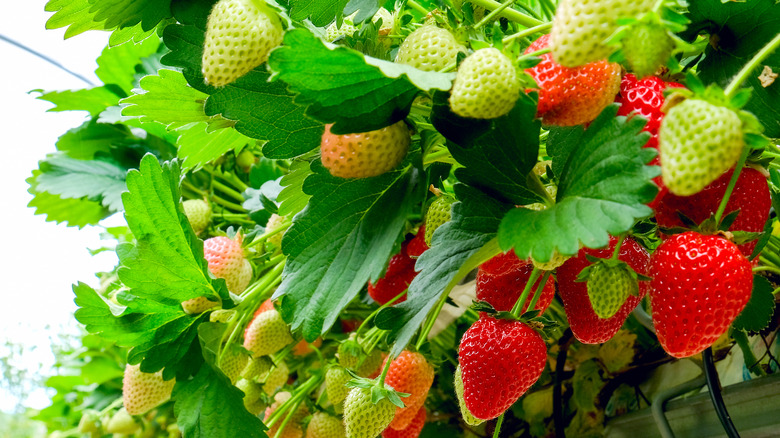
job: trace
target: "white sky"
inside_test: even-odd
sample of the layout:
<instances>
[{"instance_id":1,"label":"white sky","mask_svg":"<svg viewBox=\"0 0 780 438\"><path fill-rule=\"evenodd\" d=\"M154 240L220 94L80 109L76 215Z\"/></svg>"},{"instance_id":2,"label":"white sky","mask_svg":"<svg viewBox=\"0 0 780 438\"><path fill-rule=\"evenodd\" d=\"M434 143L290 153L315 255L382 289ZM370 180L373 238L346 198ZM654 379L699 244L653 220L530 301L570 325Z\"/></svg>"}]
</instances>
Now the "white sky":
<instances>
[{"instance_id":1,"label":"white sky","mask_svg":"<svg viewBox=\"0 0 780 438\"><path fill-rule=\"evenodd\" d=\"M20 360L28 369L47 368L52 365L49 336L61 332L76 333L71 285L78 281L96 285L95 272L111 269L116 261L115 255L107 252L92 258L85 248L100 248L99 229L77 229L46 222L26 207L30 199L25 181L38 161L54 150L57 138L69 129L79 126L88 115L84 112L46 113L52 104L37 99L27 92L34 89L54 90L86 88L85 83L35 56L0 40L0 158L0 193L2 197L0 220L0 278L3 300L0 310L0 354L4 354L2 347L8 340L25 344L26 352ZM45 30L45 22L51 14L44 11L44 0L14 2L11 9L0 15L0 33L50 57L66 67L97 83L93 72L96 67L95 60L107 42L108 33L92 31L64 40L64 29ZM25 404L36 409L48 405L48 396L41 391L33 395ZM17 403L0 390L0 411L9 411Z\"/></svg>"}]
</instances>

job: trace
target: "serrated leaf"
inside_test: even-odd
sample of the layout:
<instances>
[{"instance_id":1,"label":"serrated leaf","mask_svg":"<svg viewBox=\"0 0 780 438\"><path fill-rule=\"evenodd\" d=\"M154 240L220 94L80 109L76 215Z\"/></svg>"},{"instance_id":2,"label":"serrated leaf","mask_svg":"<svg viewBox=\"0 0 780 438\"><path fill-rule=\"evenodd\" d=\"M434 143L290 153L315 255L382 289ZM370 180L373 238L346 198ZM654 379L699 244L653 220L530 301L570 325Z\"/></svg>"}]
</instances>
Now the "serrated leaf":
<instances>
[{"instance_id":1,"label":"serrated leaf","mask_svg":"<svg viewBox=\"0 0 780 438\"><path fill-rule=\"evenodd\" d=\"M572 378L573 390L573 395L572 400L577 407L582 410L588 412L596 410L595 402L598 398L598 396L605 383L600 375L600 369L595 360L589 360L578 365Z\"/></svg>"},{"instance_id":2,"label":"serrated leaf","mask_svg":"<svg viewBox=\"0 0 780 438\"><path fill-rule=\"evenodd\" d=\"M89 160L94 158L96 153L108 153L112 145L118 144L126 139L129 133L127 129L123 126L104 123L98 123L93 120L89 120L80 126L72 129L60 136L56 144L58 150L66 153L68 157L83 160Z\"/></svg>"},{"instance_id":3,"label":"serrated leaf","mask_svg":"<svg viewBox=\"0 0 780 438\"><path fill-rule=\"evenodd\" d=\"M172 16L170 9L171 0L88 0L91 5L90 13L94 13L94 20L100 22L105 22L105 29L111 29L136 26L139 22L144 30L149 30L154 28L160 22Z\"/></svg>"},{"instance_id":4,"label":"serrated leaf","mask_svg":"<svg viewBox=\"0 0 780 438\"><path fill-rule=\"evenodd\" d=\"M45 7L45 11L50 12L55 12L48 20L46 24L46 29L55 29L63 27L67 27L65 34L66 39L89 30L99 30L106 29L105 24L95 20L95 13L90 11L91 7L90 0L50 0Z\"/></svg>"},{"instance_id":5,"label":"serrated leaf","mask_svg":"<svg viewBox=\"0 0 780 438\"><path fill-rule=\"evenodd\" d=\"M350 0L344 8L344 14L348 16L356 12L357 12L353 20L355 24L364 22L366 20L371 19L381 6L380 2L377 0Z\"/></svg>"},{"instance_id":6,"label":"serrated leaf","mask_svg":"<svg viewBox=\"0 0 780 438\"><path fill-rule=\"evenodd\" d=\"M87 111L94 117L109 107L117 104L120 97L107 86L102 86L88 89L45 92L38 90L43 94L37 99L49 101L56 106L48 110L50 112L75 111Z\"/></svg>"},{"instance_id":7,"label":"serrated leaf","mask_svg":"<svg viewBox=\"0 0 780 438\"><path fill-rule=\"evenodd\" d=\"M691 21L688 32L682 34L690 40L703 31L716 36L715 46L707 45L704 58L696 68L700 78L707 83L713 82L725 87L745 64L776 35L780 18L780 11L775 0L754 0L743 2L722 2L718 0L700 0L690 4L686 15ZM744 109L756 115L764 126L766 136L771 137L780 137L780 107L774 103L780 101L780 86L777 82L766 88L761 85L758 78L760 69L749 76L744 85L752 89L752 97ZM776 72L780 70L780 51L776 50L761 64L769 66Z\"/></svg>"},{"instance_id":8,"label":"serrated leaf","mask_svg":"<svg viewBox=\"0 0 780 438\"><path fill-rule=\"evenodd\" d=\"M449 140L448 148L454 158L465 167L457 169L455 173L459 181L479 189L492 196L507 202L522 205L541 201L540 196L527 188L526 179L538 160L540 122L536 117L536 99L522 93L514 109L505 116L490 120L482 120L463 118L452 113L449 107L449 93L435 93L431 120L435 128Z\"/></svg>"},{"instance_id":9,"label":"serrated leaf","mask_svg":"<svg viewBox=\"0 0 780 438\"><path fill-rule=\"evenodd\" d=\"M35 209L34 215L46 215L46 221L60 223L64 223L68 226L73 226L81 228L87 225L94 225L104 218L109 215L109 212L101 203L84 199L66 199L59 196L42 191L37 190L34 176L40 173L36 170L33 177L28 178L27 182L31 185L27 192L33 195L33 199L29 202L27 206Z\"/></svg>"},{"instance_id":10,"label":"serrated leaf","mask_svg":"<svg viewBox=\"0 0 780 438\"><path fill-rule=\"evenodd\" d=\"M348 0L333 0L329 1L303 0L290 0L290 18L296 21L302 21L309 17L314 26L322 27L327 25L332 22L337 15L341 14Z\"/></svg>"},{"instance_id":11,"label":"serrated leaf","mask_svg":"<svg viewBox=\"0 0 780 438\"><path fill-rule=\"evenodd\" d=\"M653 212L645 203L653 199L658 188L650 181L661 172L658 167L645 165L655 156L655 151L641 148L647 140L647 133L639 134L645 122L638 118L616 117L617 105L609 105L579 138L577 148L567 147L571 151L561 172L556 204L541 212L518 207L510 211L502 221L498 235L499 243L504 251L513 248L520 260L532 256L538 262L550 261L555 251L565 256L576 255L582 245L591 248L601 248L608 244L610 235L620 235L630 230L637 220L649 216ZM567 136L572 140L578 136Z\"/></svg>"},{"instance_id":12,"label":"serrated leaf","mask_svg":"<svg viewBox=\"0 0 780 438\"><path fill-rule=\"evenodd\" d=\"M743 330L754 333L759 332L768 326L772 319L774 313L775 303L775 299L772 286L765 277L758 275L754 275L753 280L753 287L750 299L748 303L732 324L733 327L738 330Z\"/></svg>"},{"instance_id":13,"label":"serrated leaf","mask_svg":"<svg viewBox=\"0 0 780 438\"><path fill-rule=\"evenodd\" d=\"M112 47L106 47L97 59L98 68L94 72L104 84L113 84L118 86L124 91L126 95L129 95L134 85L136 71L134 67L140 63L142 58L149 56L156 52L161 43L160 39L156 35L137 44L132 42Z\"/></svg>"},{"instance_id":14,"label":"serrated leaf","mask_svg":"<svg viewBox=\"0 0 780 438\"><path fill-rule=\"evenodd\" d=\"M298 93L294 102L306 106L306 115L325 123L334 123L332 131L338 134L370 131L382 128L405 118L413 101L419 90L449 90L455 75L435 72L424 72L411 67L364 56L359 52L343 47L330 48L306 29L297 29L286 32L282 46L271 53L269 63L274 72L274 77L288 84L291 90Z\"/></svg>"},{"instance_id":15,"label":"serrated leaf","mask_svg":"<svg viewBox=\"0 0 780 438\"><path fill-rule=\"evenodd\" d=\"M279 206L279 215L291 217L301 211L307 204L311 196L303 192L303 186L304 182L312 173L309 162L304 160L294 160L287 174L282 177L280 184L283 188L277 199Z\"/></svg>"},{"instance_id":16,"label":"serrated leaf","mask_svg":"<svg viewBox=\"0 0 780 438\"><path fill-rule=\"evenodd\" d=\"M178 157L183 160L182 167L187 170L199 168L205 164L213 161L230 151L237 151L248 144L255 143L255 140L248 138L232 128L226 128L210 131L207 124L199 123L180 130L181 134L177 142L179 144Z\"/></svg>"},{"instance_id":17,"label":"serrated leaf","mask_svg":"<svg viewBox=\"0 0 780 438\"><path fill-rule=\"evenodd\" d=\"M106 207L113 212L122 210L121 194L125 191L125 176L127 169L116 164L103 161L91 160L78 160L60 154L50 156L39 163L41 172L36 179L37 190L56 195L62 198L99 200Z\"/></svg>"},{"instance_id":18,"label":"serrated leaf","mask_svg":"<svg viewBox=\"0 0 780 438\"><path fill-rule=\"evenodd\" d=\"M434 305L458 283L466 274L491 257L500 252L495 244L488 244L495 238L501 218L512 206L484 195L478 190L459 183L455 188L455 195L460 201L452 205L452 219L439 227L433 235L431 248L424 252L417 262L415 268L419 273L409 286L407 301L396 306L384 309L376 316L376 325L382 329L391 330L390 339L395 342L390 355L399 355L412 338Z\"/></svg>"},{"instance_id":19,"label":"serrated leaf","mask_svg":"<svg viewBox=\"0 0 780 438\"><path fill-rule=\"evenodd\" d=\"M231 383L229 379L216 366L215 349L219 346L225 326L221 324L205 323L198 326L199 338L206 361L192 380L177 382L172 397L175 401L174 411L183 436L209 438L230 438L235 437L260 438L267 437L264 432L267 428L258 417L248 412L243 403L243 393Z\"/></svg>"},{"instance_id":20,"label":"serrated leaf","mask_svg":"<svg viewBox=\"0 0 780 438\"><path fill-rule=\"evenodd\" d=\"M412 205L411 193L416 182L416 171L406 166L376 177L360 179L344 179L331 176L318 160L312 163L312 174L305 181L303 191L311 197L307 207L294 218L292 225L284 234L282 247L288 256L281 283L273 298L284 297L282 313L286 321L290 322L293 330L301 330L305 340L311 342L330 328L343 308L351 301L370 279L376 279L383 269Z\"/></svg>"}]
</instances>

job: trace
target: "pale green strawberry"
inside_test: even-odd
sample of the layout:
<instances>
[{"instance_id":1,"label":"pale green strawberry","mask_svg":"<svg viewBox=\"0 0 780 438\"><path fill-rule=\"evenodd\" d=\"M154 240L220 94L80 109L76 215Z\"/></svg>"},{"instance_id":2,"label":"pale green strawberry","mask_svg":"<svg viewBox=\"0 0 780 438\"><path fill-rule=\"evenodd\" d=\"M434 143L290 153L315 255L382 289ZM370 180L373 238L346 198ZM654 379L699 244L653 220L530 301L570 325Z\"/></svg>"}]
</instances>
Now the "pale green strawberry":
<instances>
[{"instance_id":1,"label":"pale green strawberry","mask_svg":"<svg viewBox=\"0 0 780 438\"><path fill-rule=\"evenodd\" d=\"M182 302L181 304L183 309L185 313L190 314L199 314L220 304L219 302L210 300L206 297L198 297Z\"/></svg>"},{"instance_id":2,"label":"pale green strawberry","mask_svg":"<svg viewBox=\"0 0 780 438\"><path fill-rule=\"evenodd\" d=\"M382 353L378 350L374 349L370 354L366 354L362 348L355 340L354 334L352 334L349 339L340 344L337 353L339 364L344 367L353 370L358 376L365 377L371 376L377 372L383 361Z\"/></svg>"},{"instance_id":3,"label":"pale green strawberry","mask_svg":"<svg viewBox=\"0 0 780 438\"><path fill-rule=\"evenodd\" d=\"M689 196L699 192L735 165L744 146L742 123L737 113L728 108L692 97L673 107L664 117L659 130L659 141L663 182L671 193L680 196Z\"/></svg>"},{"instance_id":4,"label":"pale green strawberry","mask_svg":"<svg viewBox=\"0 0 780 438\"><path fill-rule=\"evenodd\" d=\"M270 395L273 394L284 386L288 381L290 372L289 368L285 362L281 361L274 367L272 367L265 377L261 379L263 384L262 388L265 393Z\"/></svg>"},{"instance_id":5,"label":"pale green strawberry","mask_svg":"<svg viewBox=\"0 0 780 438\"><path fill-rule=\"evenodd\" d=\"M451 110L456 114L462 117L481 119L490 119L500 117L510 112L514 107L520 93L521 87L513 61L496 49L491 47L478 50L466 58L459 67L449 101Z\"/></svg>"},{"instance_id":6,"label":"pale green strawberry","mask_svg":"<svg viewBox=\"0 0 780 438\"><path fill-rule=\"evenodd\" d=\"M107 422L105 428L105 432L112 434L133 434L136 432L141 430L141 425L135 421L131 415L123 408L122 408L115 412Z\"/></svg>"},{"instance_id":7,"label":"pale green strawberry","mask_svg":"<svg viewBox=\"0 0 780 438\"><path fill-rule=\"evenodd\" d=\"M345 401L344 408L344 421L347 437L352 438L374 438L387 428L394 416L396 407L388 398L384 397L379 400L376 404L372 403L371 388L352 388L349 393ZM392 390L389 386L385 385L387 389Z\"/></svg>"},{"instance_id":8,"label":"pale green strawberry","mask_svg":"<svg viewBox=\"0 0 780 438\"><path fill-rule=\"evenodd\" d=\"M462 417L466 424L473 426L477 426L484 422L484 421L473 416L466 405L463 394L463 389L462 372L459 364L456 369L454 384L456 394Z\"/></svg>"},{"instance_id":9,"label":"pale green strawberry","mask_svg":"<svg viewBox=\"0 0 780 438\"><path fill-rule=\"evenodd\" d=\"M219 87L229 84L265 62L268 58L270 51L281 44L283 33L282 23L277 13L263 0L219 0L208 17L202 60L202 69L206 83Z\"/></svg>"},{"instance_id":10,"label":"pale green strawberry","mask_svg":"<svg viewBox=\"0 0 780 438\"><path fill-rule=\"evenodd\" d=\"M443 224L450 221L451 217L451 207L455 200L453 197L446 195L442 195L432 202L426 213L425 220L425 232L424 239L426 244L430 247L433 234Z\"/></svg>"},{"instance_id":11,"label":"pale green strawberry","mask_svg":"<svg viewBox=\"0 0 780 438\"><path fill-rule=\"evenodd\" d=\"M241 372L245 368L249 358L250 357L238 348L229 348L222 358L219 364L219 367L230 380L234 385L241 376Z\"/></svg>"},{"instance_id":12,"label":"pale green strawberry","mask_svg":"<svg viewBox=\"0 0 780 438\"><path fill-rule=\"evenodd\" d=\"M271 369L274 366L272 361L267 357L259 357L257 358L250 358L248 362L241 373L241 377L248 380L259 379L264 379L267 374Z\"/></svg>"},{"instance_id":13,"label":"pale green strawberry","mask_svg":"<svg viewBox=\"0 0 780 438\"><path fill-rule=\"evenodd\" d=\"M652 75L669 60L670 56L676 45L674 40L668 33L667 29L661 23L645 22L637 22L628 28L625 35L621 41L623 45L623 54L632 70L639 79Z\"/></svg>"},{"instance_id":14,"label":"pale green strawberry","mask_svg":"<svg viewBox=\"0 0 780 438\"><path fill-rule=\"evenodd\" d=\"M275 230L285 222L286 217L277 215L278 214L272 214L269 219L266 225L266 231L270 232ZM279 232L268 239L268 242L271 243L277 247L281 247L281 243L284 232Z\"/></svg>"},{"instance_id":15,"label":"pale green strawberry","mask_svg":"<svg viewBox=\"0 0 780 438\"><path fill-rule=\"evenodd\" d=\"M350 390L346 385L352 378L345 368L338 366L332 366L327 370L325 380L328 398L333 405L338 405L345 400Z\"/></svg>"},{"instance_id":16,"label":"pale green strawberry","mask_svg":"<svg viewBox=\"0 0 780 438\"><path fill-rule=\"evenodd\" d=\"M624 265L611 266L606 263L597 262L592 265L587 280L587 290L591 305L594 311L599 318L606 319L610 318L618 312L629 295L638 295L638 285L637 281L626 268Z\"/></svg>"},{"instance_id":17,"label":"pale green strawberry","mask_svg":"<svg viewBox=\"0 0 780 438\"><path fill-rule=\"evenodd\" d=\"M262 386L253 381L245 379L241 379L236 382L235 386L244 393L243 400L244 405L247 410L254 415L258 415L265 410L266 406L262 398L263 394Z\"/></svg>"},{"instance_id":18,"label":"pale green strawberry","mask_svg":"<svg viewBox=\"0 0 780 438\"><path fill-rule=\"evenodd\" d=\"M139 415L145 413L169 400L175 383L175 379L163 380L162 371L154 373L145 373L140 370L140 365L133 365L127 364L124 373L122 395L124 407L130 415Z\"/></svg>"},{"instance_id":19,"label":"pale green strawberry","mask_svg":"<svg viewBox=\"0 0 780 438\"><path fill-rule=\"evenodd\" d=\"M207 228L211 221L212 211L209 203L203 200L193 199L195 200L188 200L183 202L183 206L184 212L193 229L197 235Z\"/></svg>"},{"instance_id":20,"label":"pale green strawberry","mask_svg":"<svg viewBox=\"0 0 780 438\"><path fill-rule=\"evenodd\" d=\"M78 432L85 433L99 432L100 428L100 421L99 412L92 409L87 409L83 411L83 412L77 428Z\"/></svg>"},{"instance_id":21,"label":"pale green strawberry","mask_svg":"<svg viewBox=\"0 0 780 438\"><path fill-rule=\"evenodd\" d=\"M247 329L245 334L244 347L252 353L254 357L269 355L277 352L294 341L290 332L289 327L284 321L277 310L273 309L261 313L256 316Z\"/></svg>"},{"instance_id":22,"label":"pale green strawberry","mask_svg":"<svg viewBox=\"0 0 780 438\"><path fill-rule=\"evenodd\" d=\"M433 25L426 25L410 33L399 48L395 62L411 66L424 71L441 71L456 63L458 52L465 52L467 48L460 44L451 32Z\"/></svg>"},{"instance_id":23,"label":"pale green strawberry","mask_svg":"<svg viewBox=\"0 0 780 438\"><path fill-rule=\"evenodd\" d=\"M613 34L618 28L617 20L621 18L634 18L651 10L657 0L559 0L551 32L550 42L553 58L557 63L567 67L576 67L608 58L615 48L605 44L605 40Z\"/></svg>"},{"instance_id":24,"label":"pale green strawberry","mask_svg":"<svg viewBox=\"0 0 780 438\"><path fill-rule=\"evenodd\" d=\"M305 437L308 438L346 438L346 432L342 421L338 418L321 411L315 413L308 424Z\"/></svg>"}]
</instances>

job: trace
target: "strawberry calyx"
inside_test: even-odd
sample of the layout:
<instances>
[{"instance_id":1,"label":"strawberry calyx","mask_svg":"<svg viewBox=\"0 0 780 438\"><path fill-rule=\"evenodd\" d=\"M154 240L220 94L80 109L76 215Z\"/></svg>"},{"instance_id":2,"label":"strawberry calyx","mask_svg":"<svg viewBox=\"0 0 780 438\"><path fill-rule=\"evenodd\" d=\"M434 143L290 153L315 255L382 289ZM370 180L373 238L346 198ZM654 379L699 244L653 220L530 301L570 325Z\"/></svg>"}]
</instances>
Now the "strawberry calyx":
<instances>
[{"instance_id":1,"label":"strawberry calyx","mask_svg":"<svg viewBox=\"0 0 780 438\"><path fill-rule=\"evenodd\" d=\"M715 213L711 214L708 218L698 224L679 210L676 213L680 220L685 225L682 227L673 227L669 228L663 227L658 227L664 234L671 235L681 234L690 231L694 231L703 235L720 235L733 243L740 245L760 238L765 232L752 232L737 230L729 230L736 219L741 210L737 209L726 215L718 222Z\"/></svg>"},{"instance_id":2,"label":"strawberry calyx","mask_svg":"<svg viewBox=\"0 0 780 438\"><path fill-rule=\"evenodd\" d=\"M507 311L497 311L489 302L483 301L473 301L472 309L485 315L496 319L521 322L526 324L541 334L546 339L551 337L553 330L560 326L559 322L541 315L541 310L530 310L520 315L515 315L511 312Z\"/></svg>"},{"instance_id":3,"label":"strawberry calyx","mask_svg":"<svg viewBox=\"0 0 780 438\"><path fill-rule=\"evenodd\" d=\"M385 398L389 400L394 405L401 408L406 407L400 397L409 397L411 394L399 392L383 382L391 361L387 361L387 365L383 371L383 374L377 379L370 379L359 377L351 371L347 370L349 374L353 377L345 386L352 388L370 389L371 393L371 400L372 404L376 404L381 400Z\"/></svg>"}]
</instances>

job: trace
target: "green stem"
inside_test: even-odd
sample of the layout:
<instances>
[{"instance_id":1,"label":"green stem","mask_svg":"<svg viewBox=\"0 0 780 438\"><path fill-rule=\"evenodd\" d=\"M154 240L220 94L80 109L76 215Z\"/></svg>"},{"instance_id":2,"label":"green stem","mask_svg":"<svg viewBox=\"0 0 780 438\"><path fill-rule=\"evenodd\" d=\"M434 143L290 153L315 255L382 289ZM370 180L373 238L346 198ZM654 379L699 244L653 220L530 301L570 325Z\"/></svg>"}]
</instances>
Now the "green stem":
<instances>
[{"instance_id":1,"label":"green stem","mask_svg":"<svg viewBox=\"0 0 780 438\"><path fill-rule=\"evenodd\" d=\"M515 39L526 37L532 35L536 33L546 33L552 27L552 23L544 23L537 26L532 27L506 37L501 41L505 44Z\"/></svg>"},{"instance_id":2,"label":"green stem","mask_svg":"<svg viewBox=\"0 0 780 438\"><path fill-rule=\"evenodd\" d=\"M291 225L291 220L286 220L272 230L267 230L263 235L259 236L249 244L246 246L253 247L262 243L266 241L273 236L277 234L285 232Z\"/></svg>"},{"instance_id":3,"label":"green stem","mask_svg":"<svg viewBox=\"0 0 780 438\"><path fill-rule=\"evenodd\" d=\"M514 4L516 0L505 0L499 7L493 10L488 14L484 18L474 25L474 30L479 29L486 24L492 21L499 14L510 6Z\"/></svg>"},{"instance_id":4,"label":"green stem","mask_svg":"<svg viewBox=\"0 0 780 438\"><path fill-rule=\"evenodd\" d=\"M626 235L621 235L618 239L618 241L615 246L615 248L612 255L612 260L617 260L619 256L622 245L626 237Z\"/></svg>"},{"instance_id":5,"label":"green stem","mask_svg":"<svg viewBox=\"0 0 780 438\"><path fill-rule=\"evenodd\" d=\"M531 301L528 306L528 310L534 310L536 305L542 294L542 292L552 272L550 271L545 271L541 281L539 285L535 290L534 295Z\"/></svg>"},{"instance_id":6,"label":"green stem","mask_svg":"<svg viewBox=\"0 0 780 438\"><path fill-rule=\"evenodd\" d=\"M408 292L408 288L403 291L381 306L375 310L367 317L363 321L356 331L356 338L359 338L361 332L376 315L383 309L388 307L392 305Z\"/></svg>"},{"instance_id":7,"label":"green stem","mask_svg":"<svg viewBox=\"0 0 780 438\"><path fill-rule=\"evenodd\" d=\"M524 306L526 302L531 289L543 271L535 267L534 268L519 298L510 312L513 316L518 317Z\"/></svg>"},{"instance_id":8,"label":"green stem","mask_svg":"<svg viewBox=\"0 0 780 438\"><path fill-rule=\"evenodd\" d=\"M424 7L415 1L413 0L407 0L406 4L407 6L423 15L423 17L426 17L429 13L431 11L429 11Z\"/></svg>"},{"instance_id":9,"label":"green stem","mask_svg":"<svg viewBox=\"0 0 780 438\"><path fill-rule=\"evenodd\" d=\"M765 376L766 374L762 367L761 367L750 346L746 333L742 330L738 330L734 329L731 334L734 339L740 348L743 354L745 364L749 371L759 376Z\"/></svg>"},{"instance_id":10,"label":"green stem","mask_svg":"<svg viewBox=\"0 0 780 438\"><path fill-rule=\"evenodd\" d=\"M226 200L222 198L215 194L210 195L210 201L233 211L244 212L246 211L242 206Z\"/></svg>"},{"instance_id":11,"label":"green stem","mask_svg":"<svg viewBox=\"0 0 780 438\"><path fill-rule=\"evenodd\" d=\"M311 377L296 390L294 395L280 406L269 416L269 420L264 423L270 428L274 426L285 412L290 411L290 413L286 417L278 431L282 431L288 422L290 418L302 401L320 382L322 377L322 372Z\"/></svg>"},{"instance_id":12,"label":"green stem","mask_svg":"<svg viewBox=\"0 0 780 438\"><path fill-rule=\"evenodd\" d=\"M551 20L555 15L556 8L554 4L549 0L541 0L540 3L546 17L547 18Z\"/></svg>"},{"instance_id":13,"label":"green stem","mask_svg":"<svg viewBox=\"0 0 780 438\"><path fill-rule=\"evenodd\" d=\"M203 197L205 196L204 192L200 189L194 186L193 184L188 181L185 180L182 182L182 186L196 193L200 196Z\"/></svg>"},{"instance_id":14,"label":"green stem","mask_svg":"<svg viewBox=\"0 0 780 438\"><path fill-rule=\"evenodd\" d=\"M755 273L758 272L766 271L774 273L780 275L780 268L772 266L757 266L759 267L755 267L751 270Z\"/></svg>"},{"instance_id":15,"label":"green stem","mask_svg":"<svg viewBox=\"0 0 780 438\"><path fill-rule=\"evenodd\" d=\"M741 85L747 80L750 75L772 52L780 46L780 32L775 37L756 54L740 71L732 80L731 82L725 90L725 95L729 98L733 97L733 96Z\"/></svg>"},{"instance_id":16,"label":"green stem","mask_svg":"<svg viewBox=\"0 0 780 438\"><path fill-rule=\"evenodd\" d=\"M493 434L493 438L498 438L500 434L500 432L504 418L504 413L502 413L498 418L496 422L495 428Z\"/></svg>"},{"instance_id":17,"label":"green stem","mask_svg":"<svg viewBox=\"0 0 780 438\"><path fill-rule=\"evenodd\" d=\"M527 16L514 9L509 8L502 10L499 16L527 27L537 26L544 23L536 19ZM489 10L494 10L502 6L501 4L493 0L468 0L473 4Z\"/></svg>"},{"instance_id":18,"label":"green stem","mask_svg":"<svg viewBox=\"0 0 780 438\"><path fill-rule=\"evenodd\" d=\"M233 173L221 172L215 169L205 168L203 169L212 176L213 179L218 177L233 185L234 188L239 191L244 191L250 187L242 181Z\"/></svg>"},{"instance_id":19,"label":"green stem","mask_svg":"<svg viewBox=\"0 0 780 438\"><path fill-rule=\"evenodd\" d=\"M212 182L214 187L227 195L235 201L242 203L246 200L243 197L239 192L215 179Z\"/></svg>"},{"instance_id":20,"label":"green stem","mask_svg":"<svg viewBox=\"0 0 780 438\"><path fill-rule=\"evenodd\" d=\"M548 192L536 173L532 171L529 174L527 181L529 183L529 187L532 191L540 196L545 205L549 206L553 206L555 204L555 200L551 198L550 194Z\"/></svg>"},{"instance_id":21,"label":"green stem","mask_svg":"<svg viewBox=\"0 0 780 438\"><path fill-rule=\"evenodd\" d=\"M739 158L721 202L715 215L715 222L719 225L726 208L729 199L732 193L749 153L750 149L746 144Z\"/></svg>"},{"instance_id":22,"label":"green stem","mask_svg":"<svg viewBox=\"0 0 780 438\"><path fill-rule=\"evenodd\" d=\"M379 383L378 385L382 388L384 388L385 380L392 362L393 361L390 355L388 355L385 361L384 367L380 377Z\"/></svg>"}]
</instances>

